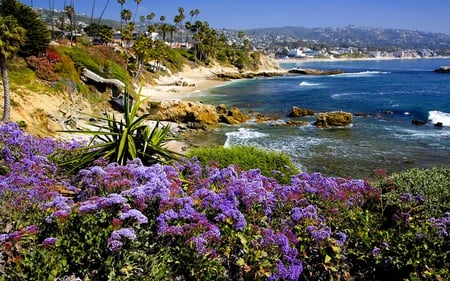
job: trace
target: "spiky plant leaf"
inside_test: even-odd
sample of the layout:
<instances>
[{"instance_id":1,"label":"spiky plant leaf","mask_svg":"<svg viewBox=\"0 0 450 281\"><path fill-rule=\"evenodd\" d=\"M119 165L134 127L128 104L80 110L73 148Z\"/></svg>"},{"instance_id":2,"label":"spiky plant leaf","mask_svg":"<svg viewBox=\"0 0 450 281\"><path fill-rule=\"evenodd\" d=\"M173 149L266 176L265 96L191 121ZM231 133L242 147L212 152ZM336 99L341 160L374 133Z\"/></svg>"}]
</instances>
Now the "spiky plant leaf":
<instances>
[{"instance_id":1,"label":"spiky plant leaf","mask_svg":"<svg viewBox=\"0 0 450 281\"><path fill-rule=\"evenodd\" d=\"M93 116L95 119L105 122L102 124L89 124L99 130L69 131L63 131L70 133L77 133L92 136L91 142L85 147L78 150L71 159L58 164L62 166L72 166L72 172L88 166L101 157L110 162L116 162L122 165L128 161L136 158L140 158L144 164L152 164L160 162L165 163L169 160L176 159L179 155L178 153L171 151L163 146L168 139L168 134L171 126L167 125L160 129L158 121L153 129L144 123L149 114L143 114L138 117L138 109L146 99L139 100L131 105L130 98L126 94L124 102L125 109L121 120L117 120L114 114L105 113L105 117Z\"/></svg>"}]
</instances>

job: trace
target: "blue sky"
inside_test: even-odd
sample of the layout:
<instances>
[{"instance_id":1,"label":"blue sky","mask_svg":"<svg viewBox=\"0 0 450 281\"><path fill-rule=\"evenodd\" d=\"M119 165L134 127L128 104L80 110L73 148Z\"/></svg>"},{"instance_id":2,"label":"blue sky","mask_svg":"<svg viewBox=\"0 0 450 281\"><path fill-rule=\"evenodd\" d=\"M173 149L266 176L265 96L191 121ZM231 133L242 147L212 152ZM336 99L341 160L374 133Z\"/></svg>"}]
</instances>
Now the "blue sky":
<instances>
[{"instance_id":1,"label":"blue sky","mask_svg":"<svg viewBox=\"0 0 450 281\"><path fill-rule=\"evenodd\" d=\"M186 15L186 20L189 20L189 11L197 8L200 12L198 20L207 21L211 27L219 29L226 28L241 30L262 27L302 26L307 27L340 27L349 25L375 27L398 28L450 34L450 0L278 0L274 1L266 0L142 0L136 18L142 15L146 15L152 12L156 14L155 20L159 20L160 16L166 16L166 22L172 22L173 18L178 12L178 7L183 7ZM73 0L76 12L90 15L92 7L93 0ZM116 0L110 0L104 18L119 19L120 15L120 6ZM49 0L19 0L23 3L37 7L49 8ZM107 0L95 0L94 17L99 16ZM53 0L56 9L63 9L65 3L70 4L71 0ZM126 0L125 7L135 13L136 5L135 0Z\"/></svg>"}]
</instances>

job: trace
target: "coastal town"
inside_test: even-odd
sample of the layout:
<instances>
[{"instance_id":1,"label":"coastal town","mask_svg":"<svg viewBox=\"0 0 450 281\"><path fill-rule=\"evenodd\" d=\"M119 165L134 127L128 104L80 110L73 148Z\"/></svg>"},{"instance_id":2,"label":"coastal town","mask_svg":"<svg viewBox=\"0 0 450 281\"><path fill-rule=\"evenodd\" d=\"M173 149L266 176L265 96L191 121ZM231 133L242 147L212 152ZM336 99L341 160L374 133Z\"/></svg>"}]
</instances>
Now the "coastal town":
<instances>
[{"instance_id":1,"label":"coastal town","mask_svg":"<svg viewBox=\"0 0 450 281\"><path fill-rule=\"evenodd\" d=\"M278 59L332 59L341 58L345 59L360 58L389 59L406 59L446 57L450 55L450 35L408 30L347 26L336 28L315 28L293 27L267 28L244 30L218 29L217 33L222 34L226 37L230 45L249 47L256 51L261 51L271 57ZM153 39L165 39L166 44L174 48L188 48L192 46L192 32L184 26L168 23L160 23L170 32L176 30L185 36L180 37L174 36L165 36L158 32L152 32L148 35ZM64 11L52 11L42 8L35 9L48 24L48 28L64 37L68 37L71 31L67 27L71 24L68 18L63 17ZM94 21L84 14L76 15L74 36L81 37L86 35L86 29ZM113 30L112 44L119 44L121 40L120 23L115 21L106 19L102 21ZM147 30L148 21L135 22L135 35ZM65 32L60 29L61 25L66 28Z\"/></svg>"}]
</instances>

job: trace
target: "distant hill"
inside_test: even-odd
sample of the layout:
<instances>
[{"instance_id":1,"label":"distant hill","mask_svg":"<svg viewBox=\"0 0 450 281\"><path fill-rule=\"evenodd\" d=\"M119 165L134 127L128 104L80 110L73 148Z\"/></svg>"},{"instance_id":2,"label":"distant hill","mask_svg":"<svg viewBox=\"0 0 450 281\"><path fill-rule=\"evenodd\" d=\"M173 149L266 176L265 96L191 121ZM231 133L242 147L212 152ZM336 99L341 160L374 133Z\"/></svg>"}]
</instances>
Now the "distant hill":
<instances>
[{"instance_id":1,"label":"distant hill","mask_svg":"<svg viewBox=\"0 0 450 281\"><path fill-rule=\"evenodd\" d=\"M332 46L344 46L365 47L377 49L377 48L428 49L446 51L450 50L450 35L441 33L434 33L414 30L394 29L367 27L359 27L351 26L335 28L311 28L287 26L288 27L266 28L260 28L245 30L245 34L249 36L282 36L286 38L295 38L307 41L314 41Z\"/></svg>"}]
</instances>

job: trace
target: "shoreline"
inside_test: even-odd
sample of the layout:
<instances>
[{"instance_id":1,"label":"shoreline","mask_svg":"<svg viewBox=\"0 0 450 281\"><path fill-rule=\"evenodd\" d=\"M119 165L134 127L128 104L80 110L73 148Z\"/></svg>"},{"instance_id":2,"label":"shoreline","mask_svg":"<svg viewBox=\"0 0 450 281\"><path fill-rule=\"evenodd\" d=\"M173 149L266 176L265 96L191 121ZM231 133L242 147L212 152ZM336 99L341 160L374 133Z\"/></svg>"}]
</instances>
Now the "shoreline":
<instances>
[{"instance_id":1,"label":"shoreline","mask_svg":"<svg viewBox=\"0 0 450 281\"><path fill-rule=\"evenodd\" d=\"M229 80L218 78L215 73L239 73L236 69L229 67L215 67L209 68L205 67L201 67L193 69L189 67L185 67L181 72L168 76L159 77L156 81L157 85L151 85L149 84L141 86L140 93L143 98L149 97L150 100L157 102L171 100L182 100L189 96L190 94L200 92L215 87L223 85L229 82Z\"/></svg>"},{"instance_id":2,"label":"shoreline","mask_svg":"<svg viewBox=\"0 0 450 281\"><path fill-rule=\"evenodd\" d=\"M308 62L328 62L351 61L375 61L398 60L417 60L440 59L450 59L450 56L442 56L440 57L406 57L402 58L396 57L374 57L352 58L295 58L279 59L275 59L275 61L279 64L287 63Z\"/></svg>"},{"instance_id":3,"label":"shoreline","mask_svg":"<svg viewBox=\"0 0 450 281\"><path fill-rule=\"evenodd\" d=\"M220 66L191 68L186 66L183 70L175 74L171 74L168 76L162 76L156 80L156 85L147 84L142 86L140 92L143 98L148 97L153 101L157 102L171 100L182 100L189 97L191 94L207 90L207 89L217 87L228 83L233 80L217 78L217 74L226 73L239 73L238 69L231 67L224 67ZM276 66L272 66L261 69L257 72L261 73L270 71L275 72L277 71L282 72L286 70L282 68L281 64L304 62L327 62L350 61L374 61L397 60L411 60L434 59L449 59L450 57L404 58L389 57L373 58L330 58L326 59L304 58L272 59Z\"/></svg>"}]
</instances>

